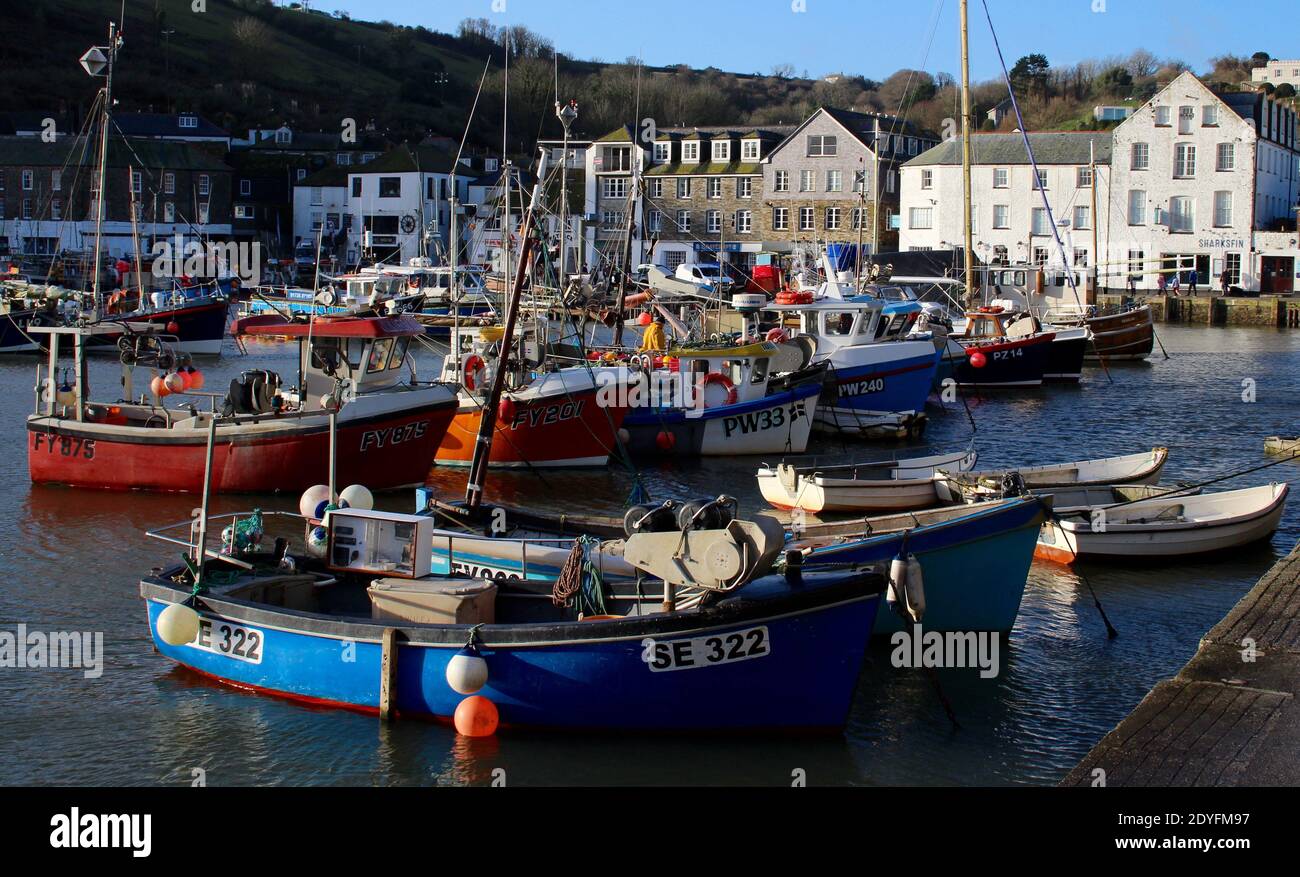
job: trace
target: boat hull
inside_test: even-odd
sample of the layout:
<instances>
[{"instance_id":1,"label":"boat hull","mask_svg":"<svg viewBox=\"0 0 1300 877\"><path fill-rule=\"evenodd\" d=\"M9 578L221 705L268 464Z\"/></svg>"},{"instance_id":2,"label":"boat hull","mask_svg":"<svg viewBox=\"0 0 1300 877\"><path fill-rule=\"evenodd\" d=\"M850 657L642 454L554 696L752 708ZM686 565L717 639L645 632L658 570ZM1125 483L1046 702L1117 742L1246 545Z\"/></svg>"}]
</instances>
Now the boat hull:
<instances>
[{"instance_id":1,"label":"boat hull","mask_svg":"<svg viewBox=\"0 0 1300 877\"><path fill-rule=\"evenodd\" d=\"M45 418L30 418L27 437L29 472L32 483L115 490L138 490L168 492L200 492L204 487L207 429L157 429L115 426ZM434 404L340 421L337 430L337 478L341 484L361 483L374 491L424 484L436 449L457 407L451 398ZM297 492L328 480L330 435L327 418L315 418L313 422L293 424L286 419L285 429L240 431L233 427L217 427L211 488L216 492L245 493Z\"/></svg>"},{"instance_id":2,"label":"boat hull","mask_svg":"<svg viewBox=\"0 0 1300 877\"><path fill-rule=\"evenodd\" d=\"M806 450L821 389L818 384L810 382L750 402L707 408L701 411L674 409L636 409L629 414L623 424L629 436L628 447L634 455L687 457L782 453L800 454ZM666 432L672 439L661 438Z\"/></svg>"},{"instance_id":3,"label":"boat hull","mask_svg":"<svg viewBox=\"0 0 1300 877\"><path fill-rule=\"evenodd\" d=\"M1105 559L1165 558L1204 555L1249 545L1269 538L1277 529L1285 509L1286 485L1281 485L1271 503L1253 513L1222 523L1190 521L1182 525L1156 525L1114 524L1094 528L1090 522L1045 521L1036 548L1036 557L1058 563L1071 564L1078 560Z\"/></svg>"},{"instance_id":4,"label":"boat hull","mask_svg":"<svg viewBox=\"0 0 1300 877\"><path fill-rule=\"evenodd\" d=\"M496 704L503 727L684 732L719 730L839 730L847 719L880 595L861 586L793 589L775 599L745 600L703 611L617 620L526 625L488 625L479 629L480 655L488 662L489 680L479 694ZM388 623L296 613L201 597L199 608L203 623L218 633L226 623L257 632L261 644L256 663L199 646L203 631L192 645L171 646L157 634L160 611L187 595L154 579L141 582L151 636L159 652L182 665L233 686L311 703L371 712L379 711L383 663L382 634ZM398 640L393 703L398 716L450 720L464 697L451 689L446 680L447 664L467 640L469 625L403 625ZM703 659L711 642L762 649L741 659L712 664ZM662 667L661 656L671 650L682 656L676 667ZM349 660L339 660L344 647L350 650Z\"/></svg>"},{"instance_id":5,"label":"boat hull","mask_svg":"<svg viewBox=\"0 0 1300 877\"><path fill-rule=\"evenodd\" d=\"M128 314L113 318L125 320L135 323L143 322L161 326L168 335L174 335L178 340L168 344L175 350L193 355L220 356L228 321L229 300L215 299L201 304L137 314ZM87 343L87 349L99 351L109 347L115 352L119 334L96 335Z\"/></svg>"},{"instance_id":6,"label":"boat hull","mask_svg":"<svg viewBox=\"0 0 1300 877\"><path fill-rule=\"evenodd\" d=\"M584 389L532 398L514 398L513 416L507 419L499 416L495 426L489 466L493 468L571 468L604 466L618 446L618 432L627 415L627 408L614 405L600 406L601 392L593 386ZM436 460L439 465L466 466L471 464L482 416L478 400L463 400L437 449Z\"/></svg>"},{"instance_id":7,"label":"boat hull","mask_svg":"<svg viewBox=\"0 0 1300 877\"><path fill-rule=\"evenodd\" d=\"M967 360L957 364L954 374L958 386L982 389L1018 388L1040 386L1043 382L1055 337L1049 334L1023 339L967 346ZM971 363L970 356L977 350L983 354L986 364L977 368Z\"/></svg>"},{"instance_id":8,"label":"boat hull","mask_svg":"<svg viewBox=\"0 0 1300 877\"><path fill-rule=\"evenodd\" d=\"M1088 361L1135 360L1145 360L1153 353L1155 338L1153 316L1149 305L1116 314L1089 318L1086 322L1094 337L1085 355Z\"/></svg>"},{"instance_id":9,"label":"boat hull","mask_svg":"<svg viewBox=\"0 0 1300 877\"><path fill-rule=\"evenodd\" d=\"M923 622L925 630L1010 632L1017 618L1040 527L1046 518L1045 505L1037 500L1026 498L986 508L972 507L971 513L934 526L917 528L908 533L894 532L816 548L805 557L805 566L813 570L820 564L851 563L888 563L903 549L916 555L922 564L927 607ZM883 609L876 618L873 634L881 636L905 629L901 618Z\"/></svg>"},{"instance_id":10,"label":"boat hull","mask_svg":"<svg viewBox=\"0 0 1300 877\"><path fill-rule=\"evenodd\" d=\"M24 353L39 351L41 346L27 334L26 329L33 316L33 311L25 311L9 312L0 314L0 354Z\"/></svg>"},{"instance_id":11,"label":"boat hull","mask_svg":"<svg viewBox=\"0 0 1300 877\"><path fill-rule=\"evenodd\" d=\"M930 340L911 340L859 346L840 349L830 354L822 399L827 406L848 411L898 413L919 413L925 410L926 401L934 385L940 354Z\"/></svg>"},{"instance_id":12,"label":"boat hull","mask_svg":"<svg viewBox=\"0 0 1300 877\"><path fill-rule=\"evenodd\" d=\"M1076 382L1081 381L1084 361L1089 342L1087 331L1079 330L1063 330L1057 332L1057 337L1050 346L1047 363L1044 373L1044 380L1056 382Z\"/></svg>"}]
</instances>

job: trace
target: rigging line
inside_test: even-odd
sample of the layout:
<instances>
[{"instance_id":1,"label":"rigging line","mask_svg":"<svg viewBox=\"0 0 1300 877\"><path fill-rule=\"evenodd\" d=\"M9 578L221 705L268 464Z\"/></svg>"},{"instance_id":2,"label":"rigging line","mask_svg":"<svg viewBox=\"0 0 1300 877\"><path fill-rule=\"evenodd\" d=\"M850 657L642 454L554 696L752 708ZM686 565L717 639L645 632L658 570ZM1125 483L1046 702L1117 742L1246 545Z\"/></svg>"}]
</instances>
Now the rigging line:
<instances>
[{"instance_id":1,"label":"rigging line","mask_svg":"<svg viewBox=\"0 0 1300 877\"><path fill-rule=\"evenodd\" d=\"M1061 257L1062 264L1066 264L1064 244L1057 227L1046 187L1039 184L1040 176L1039 168L1010 78L997 34L993 24L987 0L981 0L1007 87L1009 96L1033 172L1032 182L1040 192L1054 239ZM1066 271L1067 279L1078 306L1082 309L1084 305L1079 297L1077 284L1072 271Z\"/></svg>"}]
</instances>

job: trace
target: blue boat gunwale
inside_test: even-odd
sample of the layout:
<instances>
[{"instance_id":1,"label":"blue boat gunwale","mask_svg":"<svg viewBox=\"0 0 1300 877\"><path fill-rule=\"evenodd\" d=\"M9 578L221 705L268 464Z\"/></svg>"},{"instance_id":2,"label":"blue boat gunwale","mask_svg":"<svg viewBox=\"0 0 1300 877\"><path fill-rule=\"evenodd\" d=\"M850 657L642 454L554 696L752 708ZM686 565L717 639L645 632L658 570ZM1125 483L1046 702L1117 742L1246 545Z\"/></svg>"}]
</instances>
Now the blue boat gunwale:
<instances>
[{"instance_id":1,"label":"blue boat gunwale","mask_svg":"<svg viewBox=\"0 0 1300 877\"><path fill-rule=\"evenodd\" d=\"M1050 505L1043 497L1031 495L995 503L974 504L971 513L931 524L922 524L907 530L893 530L876 533L845 534L829 535L820 538L835 541L820 545L813 545L805 560L806 566L815 567L821 559L833 554L860 549L867 543L902 539L906 531L908 539L926 540L941 531L1036 508L1038 513L1014 529L1040 528L1050 515ZM987 537L989 533L981 531L959 541L945 542L945 547L957 547L979 541ZM815 536L802 539L795 535L792 540L796 544L801 541L813 542L819 538ZM889 517L903 517L908 513L904 512Z\"/></svg>"},{"instance_id":2,"label":"blue boat gunwale","mask_svg":"<svg viewBox=\"0 0 1300 877\"><path fill-rule=\"evenodd\" d=\"M756 621L770 621L807 614L880 597L885 587L882 575L865 567L858 570L814 570L802 576L803 581L782 594L754 599L736 593L711 606L684 611L615 619L480 625L478 639L481 648L545 648L570 644L640 640L650 636L683 637ZM380 643L384 629L396 628L404 635L403 645L458 649L464 646L474 625L406 623L349 616L335 616L280 607L270 607L244 600L203 595L195 599L195 611L236 622L292 634L363 643ZM180 574L186 568L180 565L140 581L140 595L147 603L171 604L186 602L191 591L168 582L169 577ZM843 579L829 584L815 584L818 578Z\"/></svg>"}]
</instances>

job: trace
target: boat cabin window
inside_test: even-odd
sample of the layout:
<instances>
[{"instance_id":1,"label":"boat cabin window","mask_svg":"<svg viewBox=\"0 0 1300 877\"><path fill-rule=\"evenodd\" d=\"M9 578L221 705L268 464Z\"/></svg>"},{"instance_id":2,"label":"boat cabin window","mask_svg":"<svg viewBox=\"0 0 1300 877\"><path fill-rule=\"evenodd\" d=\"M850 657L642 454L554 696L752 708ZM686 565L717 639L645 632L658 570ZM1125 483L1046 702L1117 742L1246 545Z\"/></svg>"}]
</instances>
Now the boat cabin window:
<instances>
[{"instance_id":1,"label":"boat cabin window","mask_svg":"<svg viewBox=\"0 0 1300 877\"><path fill-rule=\"evenodd\" d=\"M967 336L973 338L997 338L1002 336L1001 328L997 320L987 317L972 317L969 322Z\"/></svg>"},{"instance_id":2,"label":"boat cabin window","mask_svg":"<svg viewBox=\"0 0 1300 877\"><path fill-rule=\"evenodd\" d=\"M348 339L346 350L343 346L343 338L319 338L312 339L311 354L311 368L329 374L340 371L345 362L353 372L359 369L365 346L363 339Z\"/></svg>"},{"instance_id":3,"label":"boat cabin window","mask_svg":"<svg viewBox=\"0 0 1300 877\"><path fill-rule=\"evenodd\" d=\"M750 375L750 383L756 385L762 385L766 380L771 359L763 357L755 360Z\"/></svg>"},{"instance_id":4,"label":"boat cabin window","mask_svg":"<svg viewBox=\"0 0 1300 877\"><path fill-rule=\"evenodd\" d=\"M388 358L393 346L394 338L383 338L375 341L370 354L367 372L372 373L386 370Z\"/></svg>"},{"instance_id":5,"label":"boat cabin window","mask_svg":"<svg viewBox=\"0 0 1300 877\"><path fill-rule=\"evenodd\" d=\"M391 370L400 369L404 364L410 341L409 337L403 336L395 340L392 354L389 360L388 368Z\"/></svg>"},{"instance_id":6,"label":"boat cabin window","mask_svg":"<svg viewBox=\"0 0 1300 877\"><path fill-rule=\"evenodd\" d=\"M829 312L824 316L825 334L829 336L849 336L854 334L855 312Z\"/></svg>"}]
</instances>

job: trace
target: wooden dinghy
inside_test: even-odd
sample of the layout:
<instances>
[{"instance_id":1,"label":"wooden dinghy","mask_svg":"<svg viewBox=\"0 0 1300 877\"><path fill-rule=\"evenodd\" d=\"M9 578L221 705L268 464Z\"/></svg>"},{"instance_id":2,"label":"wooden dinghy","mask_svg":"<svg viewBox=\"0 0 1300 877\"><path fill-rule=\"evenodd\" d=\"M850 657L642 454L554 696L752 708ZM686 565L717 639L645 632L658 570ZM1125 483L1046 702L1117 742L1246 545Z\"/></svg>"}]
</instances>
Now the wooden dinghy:
<instances>
[{"instance_id":1,"label":"wooden dinghy","mask_svg":"<svg viewBox=\"0 0 1300 877\"><path fill-rule=\"evenodd\" d=\"M939 499L945 502L976 501L1005 494L1008 479L1017 480L1028 490L1045 490L1058 488L1157 483L1168 456L1168 448L1156 447L1149 452L1059 464L1008 469L942 473L935 483Z\"/></svg>"},{"instance_id":2,"label":"wooden dinghy","mask_svg":"<svg viewBox=\"0 0 1300 877\"><path fill-rule=\"evenodd\" d=\"M1046 318L1049 323L1056 326L1085 326L1092 332L1092 340L1086 349L1085 359L1089 361L1130 361L1147 359L1154 350L1155 334L1152 311L1148 304L1115 313L1087 317L1049 312Z\"/></svg>"},{"instance_id":3,"label":"wooden dinghy","mask_svg":"<svg viewBox=\"0 0 1300 877\"><path fill-rule=\"evenodd\" d=\"M815 514L826 512L878 512L920 509L938 504L940 500L935 486L939 471L966 472L975 465L978 456L973 450L944 455L822 467L803 467L783 463L774 467L762 466L757 474L760 490L768 503L779 509L796 509Z\"/></svg>"},{"instance_id":4,"label":"wooden dinghy","mask_svg":"<svg viewBox=\"0 0 1300 877\"><path fill-rule=\"evenodd\" d=\"M1277 530L1289 489L1287 484L1283 483L1231 491L1198 495L1168 495L1123 505L1106 505L1074 510L1042 525L1035 556L1067 564L1079 559L1104 558L1183 557L1241 547L1270 537Z\"/></svg>"}]
</instances>

